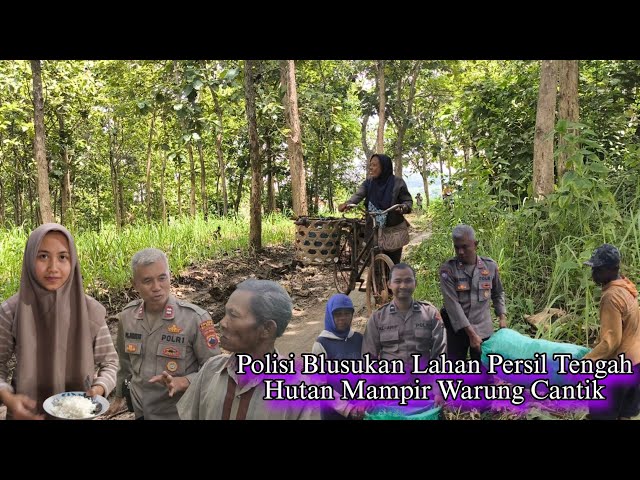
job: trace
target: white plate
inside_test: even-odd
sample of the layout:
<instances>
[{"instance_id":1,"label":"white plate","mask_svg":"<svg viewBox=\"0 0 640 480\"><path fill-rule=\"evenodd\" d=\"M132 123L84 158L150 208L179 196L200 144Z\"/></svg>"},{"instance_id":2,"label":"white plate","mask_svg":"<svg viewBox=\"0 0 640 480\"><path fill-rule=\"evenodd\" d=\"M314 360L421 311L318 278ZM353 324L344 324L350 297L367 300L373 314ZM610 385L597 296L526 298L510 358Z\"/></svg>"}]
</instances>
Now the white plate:
<instances>
[{"instance_id":1,"label":"white plate","mask_svg":"<svg viewBox=\"0 0 640 480\"><path fill-rule=\"evenodd\" d=\"M84 417L79 419L73 419L58 417L53 413L52 408L62 398L73 396L85 396L85 392L79 391L74 391L70 392L65 392L54 395L46 399L43 404L44 410L51 416L67 420L89 420L105 413L109 407L109 403L104 397L97 395L91 399L96 407L94 414L88 417Z\"/></svg>"}]
</instances>

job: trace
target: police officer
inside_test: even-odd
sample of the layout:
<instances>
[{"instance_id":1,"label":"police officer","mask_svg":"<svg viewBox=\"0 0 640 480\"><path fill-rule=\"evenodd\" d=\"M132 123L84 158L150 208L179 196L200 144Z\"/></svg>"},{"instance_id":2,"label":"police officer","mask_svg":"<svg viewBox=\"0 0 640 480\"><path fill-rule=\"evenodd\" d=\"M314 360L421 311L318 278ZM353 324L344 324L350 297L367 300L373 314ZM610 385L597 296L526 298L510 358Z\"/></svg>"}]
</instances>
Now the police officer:
<instances>
[{"instance_id":1,"label":"police officer","mask_svg":"<svg viewBox=\"0 0 640 480\"><path fill-rule=\"evenodd\" d=\"M423 355L426 361L445 352L446 346L445 330L438 309L428 302L414 300L412 296L416 286L415 272L412 267L405 263L398 263L392 267L390 274L390 288L393 294L393 300L374 312L368 321L363 339L362 354L369 353L373 359L400 359L408 364L412 364L412 355L417 353Z\"/></svg>"},{"instance_id":2,"label":"police officer","mask_svg":"<svg viewBox=\"0 0 640 480\"><path fill-rule=\"evenodd\" d=\"M124 380L130 378L130 394L136 419L179 419L176 404L202 365L211 357L220 354L219 343L212 320L208 312L190 303L176 299L170 292L170 273L166 255L158 249L149 248L137 252L132 259L133 286L142 298L129 303L118 315L119 322L116 346L120 360L116 393L116 397L110 409L112 413L124 408Z\"/></svg>"},{"instance_id":3,"label":"police officer","mask_svg":"<svg viewBox=\"0 0 640 480\"><path fill-rule=\"evenodd\" d=\"M481 343L489 338L494 330L489 305L489 298L493 303L495 312L499 319L499 328L506 328L506 311L503 287L499 276L497 263L490 258L478 256L476 252L478 243L473 227L466 225L458 225L453 230L452 237L456 257L449 259L440 267L440 286L444 302L442 316L447 332L447 354L450 359L466 359L468 351L471 358L479 360L481 356Z\"/></svg>"}]
</instances>

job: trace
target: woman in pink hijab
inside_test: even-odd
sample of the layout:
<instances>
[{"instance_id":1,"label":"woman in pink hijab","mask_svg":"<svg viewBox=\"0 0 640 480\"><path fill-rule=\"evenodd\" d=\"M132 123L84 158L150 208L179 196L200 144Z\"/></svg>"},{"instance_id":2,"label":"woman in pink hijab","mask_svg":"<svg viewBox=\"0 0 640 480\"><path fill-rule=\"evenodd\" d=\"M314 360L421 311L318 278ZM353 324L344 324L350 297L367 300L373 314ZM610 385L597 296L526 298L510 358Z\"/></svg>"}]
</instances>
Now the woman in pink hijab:
<instances>
[{"instance_id":1,"label":"woman in pink hijab","mask_svg":"<svg viewBox=\"0 0 640 480\"><path fill-rule=\"evenodd\" d=\"M43 402L48 396L67 391L86 391L89 396L101 395L106 397L115 386L118 358L105 320L106 310L99 302L85 294L73 238L66 228L56 223L47 223L35 229L30 235L25 248L19 292L0 305L0 401L7 406L7 418L20 419L44 419ZM15 351L16 364L11 383L8 383L8 363Z\"/></svg>"}]
</instances>

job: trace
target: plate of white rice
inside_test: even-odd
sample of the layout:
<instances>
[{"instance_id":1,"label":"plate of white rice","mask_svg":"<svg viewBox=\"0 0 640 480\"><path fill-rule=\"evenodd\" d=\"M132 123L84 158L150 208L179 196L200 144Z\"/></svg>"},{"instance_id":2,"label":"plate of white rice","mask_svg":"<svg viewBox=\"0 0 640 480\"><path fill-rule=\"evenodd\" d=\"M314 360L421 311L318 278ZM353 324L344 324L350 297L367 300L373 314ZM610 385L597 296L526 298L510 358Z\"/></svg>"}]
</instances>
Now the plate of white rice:
<instances>
[{"instance_id":1,"label":"plate of white rice","mask_svg":"<svg viewBox=\"0 0 640 480\"><path fill-rule=\"evenodd\" d=\"M85 420L92 419L106 412L109 406L109 402L103 397L98 395L94 397L87 397L84 391L73 391L71 392L65 392L54 395L46 399L43 404L44 410L52 416L60 419Z\"/></svg>"}]
</instances>

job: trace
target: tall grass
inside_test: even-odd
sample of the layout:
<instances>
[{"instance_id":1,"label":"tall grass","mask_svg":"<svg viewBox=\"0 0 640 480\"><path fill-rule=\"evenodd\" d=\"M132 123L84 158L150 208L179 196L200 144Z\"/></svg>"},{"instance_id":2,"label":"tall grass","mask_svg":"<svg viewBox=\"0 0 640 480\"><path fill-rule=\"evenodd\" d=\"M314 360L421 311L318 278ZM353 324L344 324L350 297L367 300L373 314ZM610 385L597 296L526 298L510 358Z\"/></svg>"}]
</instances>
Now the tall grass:
<instances>
[{"instance_id":1,"label":"tall grass","mask_svg":"<svg viewBox=\"0 0 640 480\"><path fill-rule=\"evenodd\" d=\"M125 288L130 284L130 261L133 254L140 249L151 247L159 248L167 253L172 273L178 274L191 263L214 259L225 253L240 252L248 250L249 220L242 218L211 218L206 221L200 216L176 221L168 226L153 223L141 226L128 226L118 232L113 225L107 226L99 232L89 231L73 232L78 252L85 288L89 294L94 295L104 291ZM24 249L29 234L20 227L0 233L0 299L6 299L18 290ZM262 228L262 245L291 244L295 238L295 226L291 220L281 215L274 214L263 217ZM220 236L216 233L220 226Z\"/></svg>"}]
</instances>

